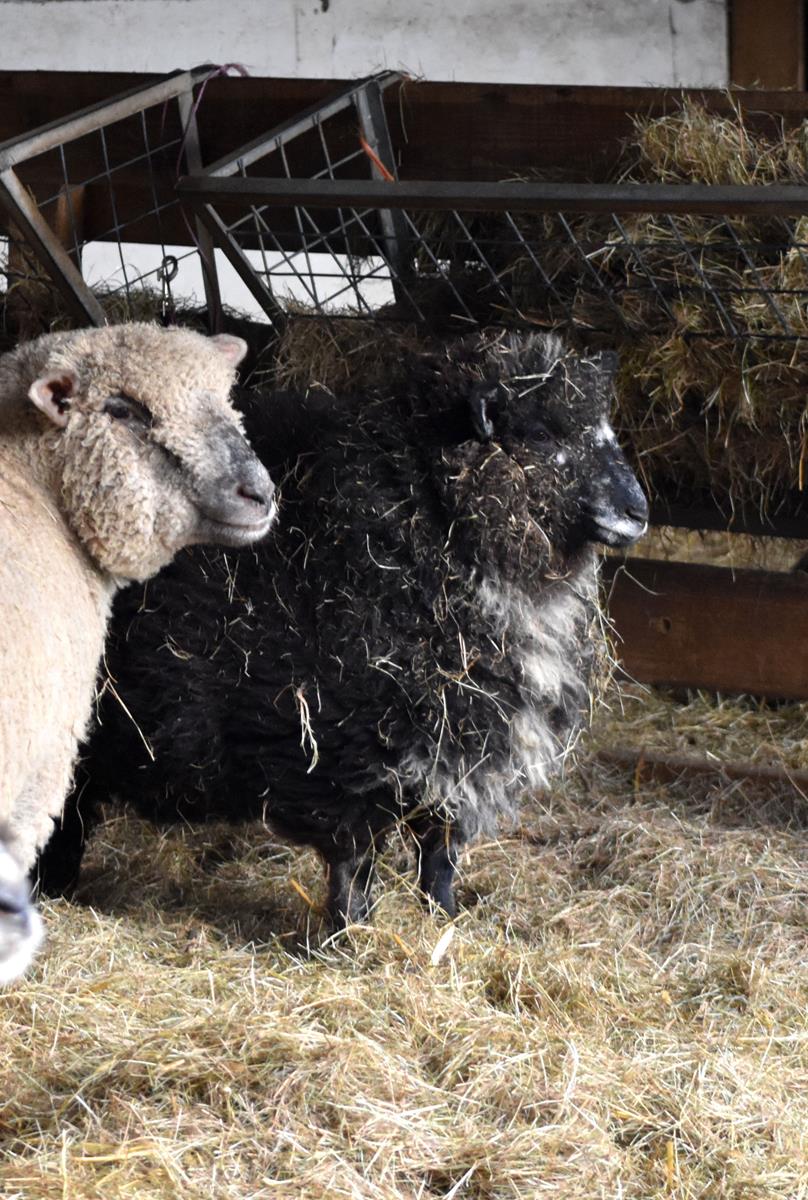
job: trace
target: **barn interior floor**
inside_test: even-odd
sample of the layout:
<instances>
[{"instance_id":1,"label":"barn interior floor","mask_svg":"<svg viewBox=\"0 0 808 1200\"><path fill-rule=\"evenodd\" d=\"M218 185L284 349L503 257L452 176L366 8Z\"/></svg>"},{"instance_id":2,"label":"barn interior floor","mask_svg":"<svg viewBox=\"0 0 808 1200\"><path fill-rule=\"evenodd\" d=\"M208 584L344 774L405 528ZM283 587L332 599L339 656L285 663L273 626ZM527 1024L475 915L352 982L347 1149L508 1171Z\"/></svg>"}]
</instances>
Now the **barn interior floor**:
<instances>
[{"instance_id":1,"label":"barn interior floor","mask_svg":"<svg viewBox=\"0 0 808 1200\"><path fill-rule=\"evenodd\" d=\"M371 924L324 942L317 912L324 888L315 856L281 846L264 827L154 830L125 815L113 815L95 838L78 898L44 904L49 942L30 977L0 995L2 1161L0 1190L5 1198L239 1197L521 1200L564 1198L792 1200L808 1195L808 870L805 851L808 800L779 806L746 784L688 779L665 784L599 762L598 749L618 745L808 767L808 729L804 707L645 692L635 687L613 696L561 787L526 802L520 829L469 849L462 862L461 916L451 925L423 914L408 876L405 838L380 865L385 886Z\"/></svg>"}]
</instances>

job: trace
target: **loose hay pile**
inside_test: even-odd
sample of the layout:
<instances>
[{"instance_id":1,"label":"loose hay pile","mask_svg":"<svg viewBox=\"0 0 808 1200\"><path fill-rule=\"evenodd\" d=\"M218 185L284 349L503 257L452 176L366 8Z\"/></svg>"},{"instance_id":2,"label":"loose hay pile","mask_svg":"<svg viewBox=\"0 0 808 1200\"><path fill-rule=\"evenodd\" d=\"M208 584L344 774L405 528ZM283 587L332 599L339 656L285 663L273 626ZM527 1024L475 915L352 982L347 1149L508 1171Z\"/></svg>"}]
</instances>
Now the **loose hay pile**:
<instances>
[{"instance_id":1,"label":"loose hay pile","mask_svg":"<svg viewBox=\"0 0 808 1200\"><path fill-rule=\"evenodd\" d=\"M263 828L158 834L125 817L109 823L96 844L81 904L46 906L50 944L32 978L0 997L3 1156L0 1189L6 1198L239 1197L511 1200L673 1197L677 1200L797 1200L808 1195L808 1000L805 831L764 825L750 796L744 824L730 828L662 788L635 790L630 776L606 772L591 761L554 796L528 806L519 834L473 848L464 859L463 914L452 934L426 916L389 859L390 886L373 923L306 955L297 944L309 929L315 946L320 875L314 861L273 843ZM805 714L797 707L756 712L750 704L737 709L748 755L772 719L801 738ZM687 711L662 698L646 703L648 737L665 747L667 725L687 725ZM691 720L705 716L705 700L696 698ZM614 741L614 722L599 733Z\"/></svg>"}]
</instances>

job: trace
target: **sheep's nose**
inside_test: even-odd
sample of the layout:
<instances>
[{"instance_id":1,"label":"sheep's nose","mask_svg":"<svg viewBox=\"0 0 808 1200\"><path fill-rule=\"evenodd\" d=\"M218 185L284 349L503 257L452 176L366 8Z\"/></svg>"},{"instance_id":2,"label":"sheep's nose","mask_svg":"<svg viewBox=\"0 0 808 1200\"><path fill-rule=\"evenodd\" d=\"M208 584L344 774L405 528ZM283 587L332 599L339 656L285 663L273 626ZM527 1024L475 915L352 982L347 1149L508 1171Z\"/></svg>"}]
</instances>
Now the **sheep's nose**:
<instances>
[{"instance_id":1,"label":"sheep's nose","mask_svg":"<svg viewBox=\"0 0 808 1200\"><path fill-rule=\"evenodd\" d=\"M275 489L271 480L267 476L266 480L257 481L256 479L250 479L239 483L236 488L236 496L258 506L268 513L272 505Z\"/></svg>"},{"instance_id":2,"label":"sheep's nose","mask_svg":"<svg viewBox=\"0 0 808 1200\"><path fill-rule=\"evenodd\" d=\"M649 507L646 499L642 494L639 497L632 500L626 507L626 515L631 519L641 523L647 522L649 515Z\"/></svg>"},{"instance_id":3,"label":"sheep's nose","mask_svg":"<svg viewBox=\"0 0 808 1200\"><path fill-rule=\"evenodd\" d=\"M212 541L227 545L243 545L262 537L269 529L277 514L277 506L274 496L275 488L268 472L258 459L238 445L239 455L231 454L231 462L227 471L204 484L199 493L198 505L201 515L213 523L213 527L204 531Z\"/></svg>"}]
</instances>

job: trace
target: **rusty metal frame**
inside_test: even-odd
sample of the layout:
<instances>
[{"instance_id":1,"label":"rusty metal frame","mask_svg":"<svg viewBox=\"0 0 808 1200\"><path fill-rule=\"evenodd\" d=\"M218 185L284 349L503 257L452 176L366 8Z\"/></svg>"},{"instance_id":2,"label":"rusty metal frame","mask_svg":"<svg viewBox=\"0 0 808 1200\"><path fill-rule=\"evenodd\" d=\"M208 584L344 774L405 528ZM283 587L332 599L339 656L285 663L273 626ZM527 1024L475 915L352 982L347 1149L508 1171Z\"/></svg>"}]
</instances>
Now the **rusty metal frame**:
<instances>
[{"instance_id":1,"label":"rusty metal frame","mask_svg":"<svg viewBox=\"0 0 808 1200\"><path fill-rule=\"evenodd\" d=\"M178 71L152 84L131 89L60 120L48 123L22 136L0 144L0 203L12 225L20 229L60 293L70 314L80 322L101 325L105 323L104 311L81 275L80 271L43 216L15 170L20 164L159 104L177 99L185 131L183 147L188 170L199 170L201 162L193 101L193 88L209 76L213 67L203 66L189 71ZM219 292L213 253L206 230L200 225L203 235L199 244L209 313L212 322L218 322L220 310Z\"/></svg>"}]
</instances>

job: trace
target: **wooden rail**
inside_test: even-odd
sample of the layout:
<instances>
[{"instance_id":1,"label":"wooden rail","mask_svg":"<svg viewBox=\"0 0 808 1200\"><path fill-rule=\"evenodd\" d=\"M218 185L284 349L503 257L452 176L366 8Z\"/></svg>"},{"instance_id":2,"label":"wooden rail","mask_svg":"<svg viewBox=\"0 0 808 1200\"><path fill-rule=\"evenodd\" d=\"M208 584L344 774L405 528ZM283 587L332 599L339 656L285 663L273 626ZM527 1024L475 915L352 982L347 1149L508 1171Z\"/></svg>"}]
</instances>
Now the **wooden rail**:
<instances>
[{"instance_id":1,"label":"wooden rail","mask_svg":"<svg viewBox=\"0 0 808 1200\"><path fill-rule=\"evenodd\" d=\"M700 687L728 693L746 693L782 699L808 699L808 573L781 573L648 560L629 560L625 567L613 558L606 561L604 574L609 590L609 610L618 635L618 652L627 675L648 684Z\"/></svg>"}]
</instances>

